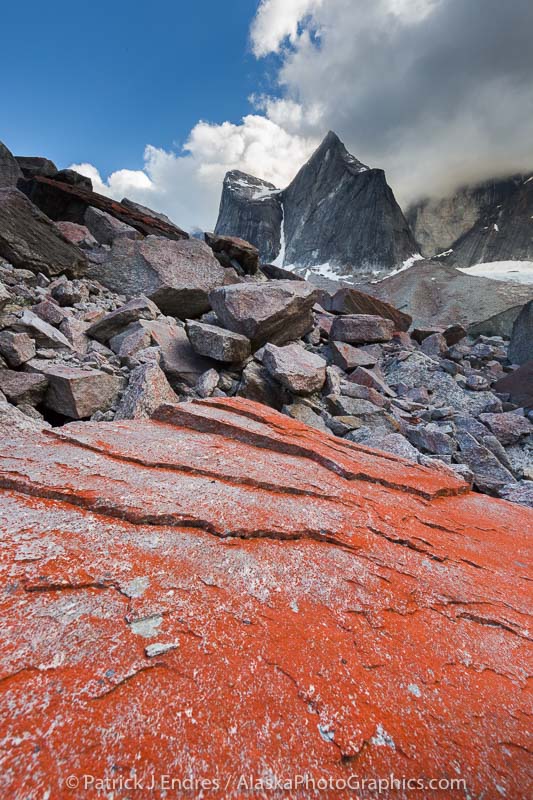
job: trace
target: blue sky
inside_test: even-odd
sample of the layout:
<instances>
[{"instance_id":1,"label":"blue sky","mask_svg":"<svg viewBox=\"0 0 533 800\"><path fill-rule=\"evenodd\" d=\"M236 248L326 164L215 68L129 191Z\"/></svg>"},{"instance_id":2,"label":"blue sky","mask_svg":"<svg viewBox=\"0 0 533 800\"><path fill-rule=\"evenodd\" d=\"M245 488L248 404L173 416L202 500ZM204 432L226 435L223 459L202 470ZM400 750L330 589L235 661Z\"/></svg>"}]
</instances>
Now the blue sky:
<instances>
[{"instance_id":1,"label":"blue sky","mask_svg":"<svg viewBox=\"0 0 533 800\"><path fill-rule=\"evenodd\" d=\"M258 5L257 0L197 0L192 4L171 0L144 2L128 0L91 0L81 3L67 0L5 2L2 11L2 69L0 73L0 137L16 154L43 154L63 167L73 162L90 161L106 174L117 168L140 169L143 164L143 151L147 143L167 149L182 145L199 119L238 121L249 110L248 95L267 85L265 64L254 59L249 46L249 27Z\"/></svg>"}]
</instances>

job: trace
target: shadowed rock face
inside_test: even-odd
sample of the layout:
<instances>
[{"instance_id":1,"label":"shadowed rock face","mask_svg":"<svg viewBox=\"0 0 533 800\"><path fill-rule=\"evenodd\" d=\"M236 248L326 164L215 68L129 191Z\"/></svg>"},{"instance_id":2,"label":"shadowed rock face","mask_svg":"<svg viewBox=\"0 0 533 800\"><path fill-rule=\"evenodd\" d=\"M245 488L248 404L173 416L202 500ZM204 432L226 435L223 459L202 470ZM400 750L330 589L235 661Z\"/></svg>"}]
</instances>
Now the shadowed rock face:
<instances>
[{"instance_id":1,"label":"shadowed rock face","mask_svg":"<svg viewBox=\"0 0 533 800\"><path fill-rule=\"evenodd\" d=\"M236 171L226 174L216 232L242 237L258 247L263 262L278 259L280 267L284 264L303 267L328 264L340 273L359 275L375 270L386 273L417 252L418 248L403 214L387 184L383 170L369 168L352 156L333 132L329 132L320 146L286 189L280 192L273 185Z\"/></svg>"},{"instance_id":2,"label":"shadowed rock face","mask_svg":"<svg viewBox=\"0 0 533 800\"><path fill-rule=\"evenodd\" d=\"M407 213L407 218L424 255L430 257L451 249L448 261L460 267L468 267L479 263L510 260L533 260L533 238L531 232L531 218L533 214L533 180L533 176L519 175L506 179L488 181L473 187L465 187L448 197L438 200L425 200L411 207Z\"/></svg>"},{"instance_id":3,"label":"shadowed rock face","mask_svg":"<svg viewBox=\"0 0 533 800\"><path fill-rule=\"evenodd\" d=\"M152 774L190 775L222 782L209 796L241 799L243 788L225 780L233 774L311 775L335 781L348 775L403 774L409 758L409 775L462 778L470 796L520 796L528 780L526 706L528 593L525 570L525 536L533 518L532 511L471 493L453 477L325 435L244 400L196 402L160 408L156 421L74 424L48 432L7 430L0 458L0 520L5 535L3 620L1 736L18 744L5 751L3 786L8 797L62 796L65 775L132 776L150 786ZM290 797L308 798L309 789L298 785ZM357 796L370 800L376 792L363 790Z\"/></svg>"},{"instance_id":4,"label":"shadowed rock face","mask_svg":"<svg viewBox=\"0 0 533 800\"><path fill-rule=\"evenodd\" d=\"M389 271L418 251L416 245L403 214L386 182L383 170L369 168L350 155L337 136L330 132L310 159L302 168L287 189L283 192L284 228L286 244L285 263L306 266L328 263L349 269L343 271L355 275L372 270Z\"/></svg>"},{"instance_id":5,"label":"shadowed rock face","mask_svg":"<svg viewBox=\"0 0 533 800\"><path fill-rule=\"evenodd\" d=\"M280 250L280 241L283 213L279 190L272 184L235 170L227 173L224 180L219 215L215 230L218 235L238 236L259 249L261 260L266 263L275 260Z\"/></svg>"}]
</instances>

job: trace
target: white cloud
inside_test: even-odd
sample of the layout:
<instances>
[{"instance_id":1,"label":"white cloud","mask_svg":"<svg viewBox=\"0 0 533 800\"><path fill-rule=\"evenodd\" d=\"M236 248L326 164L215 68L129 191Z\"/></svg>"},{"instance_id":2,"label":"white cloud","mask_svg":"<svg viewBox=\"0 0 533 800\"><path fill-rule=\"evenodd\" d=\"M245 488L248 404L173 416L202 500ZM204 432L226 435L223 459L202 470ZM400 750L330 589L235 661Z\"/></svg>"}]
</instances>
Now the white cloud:
<instances>
[{"instance_id":1,"label":"white cloud","mask_svg":"<svg viewBox=\"0 0 533 800\"><path fill-rule=\"evenodd\" d=\"M244 117L240 124L198 122L180 154L147 146L143 171L119 170L103 182L92 164L76 167L93 178L96 189L119 199L124 195L166 213L182 227L213 228L216 219L223 176L228 169L240 168L283 187L287 184L329 128L337 132L353 154L369 165L383 167L399 201L405 204L424 193L439 195L463 183L533 168L533 51L530 40L533 17L532 0L514 0L509 4L494 0L317 0L261 0L249 36L256 57L277 53L280 64L276 97L252 97L256 113Z\"/></svg>"},{"instance_id":2,"label":"white cloud","mask_svg":"<svg viewBox=\"0 0 533 800\"><path fill-rule=\"evenodd\" d=\"M254 174L281 187L288 184L297 170L317 145L317 139L289 133L285 128L263 115L247 115L238 126L228 122L218 125L200 122L193 129L181 155L151 146L146 147L144 157L145 163L143 171L121 170L113 173L104 181L95 166L88 164L73 165L72 168L92 179L94 190L120 200L125 196L166 214L183 228L212 228L216 220L223 179L226 171L237 168Z\"/></svg>"},{"instance_id":3,"label":"white cloud","mask_svg":"<svg viewBox=\"0 0 533 800\"><path fill-rule=\"evenodd\" d=\"M284 40L288 39L291 44L295 45L299 37L299 26L302 19L311 14L322 5L323 0L261 0L259 7L251 27L250 37L254 54L259 58L270 53L279 51Z\"/></svg>"}]
</instances>

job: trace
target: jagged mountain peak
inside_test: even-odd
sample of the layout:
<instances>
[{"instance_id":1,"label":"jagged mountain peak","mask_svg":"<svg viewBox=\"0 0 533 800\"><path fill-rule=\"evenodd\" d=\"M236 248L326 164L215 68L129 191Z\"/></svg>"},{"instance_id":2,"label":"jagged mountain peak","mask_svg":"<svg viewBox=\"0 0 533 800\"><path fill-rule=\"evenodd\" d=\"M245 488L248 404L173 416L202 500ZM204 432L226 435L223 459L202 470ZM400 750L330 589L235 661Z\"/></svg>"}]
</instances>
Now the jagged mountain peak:
<instances>
[{"instance_id":1,"label":"jagged mountain peak","mask_svg":"<svg viewBox=\"0 0 533 800\"><path fill-rule=\"evenodd\" d=\"M330 162L340 162L354 174L360 173L368 171L371 168L364 164L349 152L337 134L330 130L323 139L321 143L301 169L295 179L296 179L302 170L311 169L316 169L317 166L326 165Z\"/></svg>"}]
</instances>

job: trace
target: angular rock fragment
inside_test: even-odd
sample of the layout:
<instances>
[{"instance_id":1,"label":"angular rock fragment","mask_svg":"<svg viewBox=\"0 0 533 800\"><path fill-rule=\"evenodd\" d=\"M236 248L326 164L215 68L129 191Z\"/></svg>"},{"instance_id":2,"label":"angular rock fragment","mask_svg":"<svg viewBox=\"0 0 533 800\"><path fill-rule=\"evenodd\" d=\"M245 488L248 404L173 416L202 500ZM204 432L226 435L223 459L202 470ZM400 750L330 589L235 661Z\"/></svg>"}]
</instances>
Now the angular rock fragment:
<instances>
[{"instance_id":1,"label":"angular rock fragment","mask_svg":"<svg viewBox=\"0 0 533 800\"><path fill-rule=\"evenodd\" d=\"M523 406L527 408L533 408L533 359L526 362L517 369L507 375L495 383L492 388L496 392L508 394L511 401L519 406Z\"/></svg>"},{"instance_id":2,"label":"angular rock fragment","mask_svg":"<svg viewBox=\"0 0 533 800\"><path fill-rule=\"evenodd\" d=\"M18 190L9 189L0 189L0 255L17 267L21 267L50 277L64 273L74 277L84 273L88 263L82 252L64 237L53 223Z\"/></svg>"},{"instance_id":3,"label":"angular rock fragment","mask_svg":"<svg viewBox=\"0 0 533 800\"><path fill-rule=\"evenodd\" d=\"M533 426L525 417L513 412L507 412L498 414L481 414L479 417L480 421L486 425L502 445L508 446L518 443L524 436L533 435Z\"/></svg>"},{"instance_id":4,"label":"angular rock fragment","mask_svg":"<svg viewBox=\"0 0 533 800\"><path fill-rule=\"evenodd\" d=\"M55 224L60 233L71 243L76 246L84 248L91 248L98 245L97 241L86 226L66 221L57 221Z\"/></svg>"},{"instance_id":5,"label":"angular rock fragment","mask_svg":"<svg viewBox=\"0 0 533 800\"><path fill-rule=\"evenodd\" d=\"M9 331L2 331L0 334L0 356L3 356L9 365L14 368L18 367L35 356L36 351L33 339L27 333L16 333Z\"/></svg>"},{"instance_id":6,"label":"angular rock fragment","mask_svg":"<svg viewBox=\"0 0 533 800\"><path fill-rule=\"evenodd\" d=\"M145 236L155 235L175 240L189 239L188 234L177 226L167 220L162 219L162 215L147 214L131 206L126 206L107 197L91 191L86 186L76 185L42 176L36 176L31 180L21 182L22 188L36 206L53 220L65 220L85 225L84 215L88 207L94 207L106 212L117 219L135 228Z\"/></svg>"},{"instance_id":7,"label":"angular rock fragment","mask_svg":"<svg viewBox=\"0 0 533 800\"><path fill-rule=\"evenodd\" d=\"M29 332L36 341L39 346L43 347L72 349L72 346L66 337L57 329L45 321L35 313L26 309L16 321L16 327Z\"/></svg>"},{"instance_id":8,"label":"angular rock fragment","mask_svg":"<svg viewBox=\"0 0 533 800\"><path fill-rule=\"evenodd\" d=\"M240 383L237 390L238 396L268 406L280 411L284 404L288 403L291 399L288 393L270 374L266 368L252 360L245 368L242 373Z\"/></svg>"},{"instance_id":9,"label":"angular rock fragment","mask_svg":"<svg viewBox=\"0 0 533 800\"><path fill-rule=\"evenodd\" d=\"M509 359L514 363L519 364L523 364L533 359L533 300L524 306L516 319L513 326L508 352Z\"/></svg>"},{"instance_id":10,"label":"angular rock fragment","mask_svg":"<svg viewBox=\"0 0 533 800\"><path fill-rule=\"evenodd\" d=\"M87 208L84 217L84 221L86 226L92 235L100 244L112 245L116 238L126 238L135 240L143 238L141 233L131 226L123 222L104 211L91 206Z\"/></svg>"},{"instance_id":11,"label":"angular rock fragment","mask_svg":"<svg viewBox=\"0 0 533 800\"><path fill-rule=\"evenodd\" d=\"M261 284L249 283L236 284L218 289L210 293L210 301L218 318L225 327L250 339L254 349L268 342L279 345L302 337L314 327L312 308L315 302L316 290L306 282L279 280Z\"/></svg>"},{"instance_id":12,"label":"angular rock fragment","mask_svg":"<svg viewBox=\"0 0 533 800\"><path fill-rule=\"evenodd\" d=\"M323 388L326 378L326 361L320 357L306 350L298 344L292 344L281 347L269 343L263 349L263 364L272 376L284 386L296 394L302 395L311 394Z\"/></svg>"},{"instance_id":13,"label":"angular rock fragment","mask_svg":"<svg viewBox=\"0 0 533 800\"><path fill-rule=\"evenodd\" d=\"M258 271L259 265L259 251L255 246L244 240L233 236L226 236L205 232L205 241L211 248L220 262L225 267L234 267L239 271L245 274L253 275Z\"/></svg>"},{"instance_id":14,"label":"angular rock fragment","mask_svg":"<svg viewBox=\"0 0 533 800\"><path fill-rule=\"evenodd\" d=\"M411 325L412 319L409 315L398 310L388 303L352 288L343 287L332 295L321 293L321 303L325 310L338 314L347 315L375 315L393 321L395 330L400 331L407 331Z\"/></svg>"},{"instance_id":15,"label":"angular rock fragment","mask_svg":"<svg viewBox=\"0 0 533 800\"><path fill-rule=\"evenodd\" d=\"M59 364L50 364L34 359L27 365L33 370L48 378L48 387L44 400L45 405L50 409L70 419L86 419L97 411L107 411L117 399L120 392L124 387L124 382L122 378L97 370L85 369Z\"/></svg>"},{"instance_id":16,"label":"angular rock fragment","mask_svg":"<svg viewBox=\"0 0 533 800\"><path fill-rule=\"evenodd\" d=\"M45 376L10 370L0 370L0 390L10 402L16 405L21 404L38 405L42 400L48 384L48 380Z\"/></svg>"},{"instance_id":17,"label":"angular rock fragment","mask_svg":"<svg viewBox=\"0 0 533 800\"><path fill-rule=\"evenodd\" d=\"M5 307L11 300L11 296L3 284L0 281L0 311L2 311Z\"/></svg>"},{"instance_id":18,"label":"angular rock fragment","mask_svg":"<svg viewBox=\"0 0 533 800\"><path fill-rule=\"evenodd\" d=\"M389 397L394 397L395 393L385 381L379 376L375 370L367 369L364 367L358 367L349 377L350 382L356 383L373 389Z\"/></svg>"},{"instance_id":19,"label":"angular rock fragment","mask_svg":"<svg viewBox=\"0 0 533 800\"><path fill-rule=\"evenodd\" d=\"M89 327L87 331L88 336L104 343L115 336L132 323L141 319L150 320L156 319L159 313L158 307L151 301L147 298L142 296L133 299L117 309L103 316Z\"/></svg>"},{"instance_id":20,"label":"angular rock fragment","mask_svg":"<svg viewBox=\"0 0 533 800\"><path fill-rule=\"evenodd\" d=\"M331 352L334 363L342 369L346 371L350 371L355 369L360 366L363 367L373 367L376 363L376 358L362 349L344 342L331 341L330 346Z\"/></svg>"},{"instance_id":21,"label":"angular rock fragment","mask_svg":"<svg viewBox=\"0 0 533 800\"><path fill-rule=\"evenodd\" d=\"M185 319L198 316L210 309L209 294L213 289L223 285L226 279L226 271L215 258L211 249L204 243L196 239L175 241L161 237L150 236L140 241L122 238L115 239L108 258L101 264L91 266L88 274L113 291L133 297L143 294L153 301L163 313Z\"/></svg>"},{"instance_id":22,"label":"angular rock fragment","mask_svg":"<svg viewBox=\"0 0 533 800\"><path fill-rule=\"evenodd\" d=\"M244 336L214 325L207 324L202 322L188 320L187 325L187 333L193 349L200 355L212 358L217 361L227 363L238 363L243 361L250 355L251 349L250 341Z\"/></svg>"},{"instance_id":23,"label":"angular rock fragment","mask_svg":"<svg viewBox=\"0 0 533 800\"><path fill-rule=\"evenodd\" d=\"M15 158L5 145L0 141L0 188L9 187L16 187L18 180L22 177L22 173L20 167Z\"/></svg>"},{"instance_id":24,"label":"angular rock fragment","mask_svg":"<svg viewBox=\"0 0 533 800\"><path fill-rule=\"evenodd\" d=\"M24 156L16 156L16 160L20 168L22 173L25 178L32 178L36 176L40 176L53 178L58 172L57 166L50 160L42 157Z\"/></svg>"},{"instance_id":25,"label":"angular rock fragment","mask_svg":"<svg viewBox=\"0 0 533 800\"><path fill-rule=\"evenodd\" d=\"M181 327L163 320L141 323L150 333L153 343L159 346L161 354L161 366L172 386L182 383L192 387L196 384L201 375L213 366L214 362L197 354L192 348L185 330Z\"/></svg>"},{"instance_id":26,"label":"angular rock fragment","mask_svg":"<svg viewBox=\"0 0 533 800\"><path fill-rule=\"evenodd\" d=\"M388 341L392 338L394 330L394 323L390 320L374 315L354 314L356 315L345 315L336 317L333 321L330 333L330 337L332 341L338 341L356 344L384 342Z\"/></svg>"},{"instance_id":27,"label":"angular rock fragment","mask_svg":"<svg viewBox=\"0 0 533 800\"><path fill-rule=\"evenodd\" d=\"M168 382L163 372L156 362L141 365L132 371L127 388L124 392L115 415L115 420L149 418L160 404L178 402L178 398Z\"/></svg>"},{"instance_id":28,"label":"angular rock fragment","mask_svg":"<svg viewBox=\"0 0 533 800\"><path fill-rule=\"evenodd\" d=\"M460 451L456 457L458 461L467 465L473 473L475 485L482 491L493 493L501 487L514 481L512 473L502 465L498 458L489 450L478 442L475 438L465 431L457 431L456 436Z\"/></svg>"}]
</instances>

